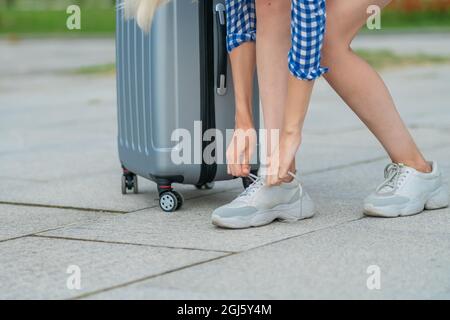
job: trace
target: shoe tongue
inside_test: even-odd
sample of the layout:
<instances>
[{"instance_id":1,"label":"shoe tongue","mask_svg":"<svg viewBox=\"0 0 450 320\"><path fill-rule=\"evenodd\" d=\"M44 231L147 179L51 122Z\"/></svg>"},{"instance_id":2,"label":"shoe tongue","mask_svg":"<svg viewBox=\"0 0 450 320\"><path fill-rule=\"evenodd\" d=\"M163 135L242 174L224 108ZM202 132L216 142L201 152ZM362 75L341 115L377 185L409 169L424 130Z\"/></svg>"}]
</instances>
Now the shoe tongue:
<instances>
[{"instance_id":1,"label":"shoe tongue","mask_svg":"<svg viewBox=\"0 0 450 320\"><path fill-rule=\"evenodd\" d=\"M244 199L250 197L261 188L264 186L264 180L260 177L255 180L254 181L246 190L242 192L238 198L243 200Z\"/></svg>"}]
</instances>

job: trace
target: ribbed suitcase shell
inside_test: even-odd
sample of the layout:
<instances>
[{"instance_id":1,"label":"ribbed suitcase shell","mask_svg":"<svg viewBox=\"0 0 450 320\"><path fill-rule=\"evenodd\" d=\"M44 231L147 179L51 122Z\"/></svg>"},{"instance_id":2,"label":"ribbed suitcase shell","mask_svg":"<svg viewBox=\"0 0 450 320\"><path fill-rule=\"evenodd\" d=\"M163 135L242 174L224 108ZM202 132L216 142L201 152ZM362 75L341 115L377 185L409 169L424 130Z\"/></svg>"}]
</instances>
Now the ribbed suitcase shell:
<instances>
[{"instance_id":1,"label":"ribbed suitcase shell","mask_svg":"<svg viewBox=\"0 0 450 320\"><path fill-rule=\"evenodd\" d=\"M171 181L189 184L198 184L201 172L202 164L189 164L175 165L171 159L171 153L176 144L171 138L172 133L177 127L189 130L194 140L194 123L201 120L201 55L199 13L199 1L183 0L173 0L157 11L150 34L143 33L133 20L125 20L120 10L117 15L116 49L117 55L118 143L120 161L126 169L140 176L155 180L155 177L177 177L182 179ZM213 87L215 98L215 126L225 134L225 129L234 129L234 97L231 68L228 62L227 94L220 96ZM215 9L217 4L224 4L224 0L199 0L211 3L211 13L214 17L214 38L218 40L216 24ZM224 180L233 178L227 175L226 166L218 164L214 180ZM259 104L257 86L255 86L254 112L256 125L259 123ZM214 47L214 65L217 65L218 46L216 40L206 45ZM227 143L223 145L224 156Z\"/></svg>"}]
</instances>

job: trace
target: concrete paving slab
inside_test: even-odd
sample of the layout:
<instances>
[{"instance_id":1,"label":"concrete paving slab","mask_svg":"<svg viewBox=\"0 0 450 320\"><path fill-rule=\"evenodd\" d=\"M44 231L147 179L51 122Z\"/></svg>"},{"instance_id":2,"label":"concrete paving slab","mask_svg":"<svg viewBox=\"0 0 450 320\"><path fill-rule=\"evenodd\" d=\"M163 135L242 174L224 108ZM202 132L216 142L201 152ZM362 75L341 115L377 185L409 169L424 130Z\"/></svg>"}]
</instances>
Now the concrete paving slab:
<instances>
[{"instance_id":1,"label":"concrete paving slab","mask_svg":"<svg viewBox=\"0 0 450 320\"><path fill-rule=\"evenodd\" d=\"M449 133L450 115L447 111L450 98L450 92L448 88L448 75L450 71L450 65L414 67L403 69L391 69L383 70L381 74L392 94L404 121L411 127L426 127L438 129L444 129ZM305 133L333 134L340 132L352 131L364 128L363 124L330 87L324 79L320 79L316 84L305 124Z\"/></svg>"},{"instance_id":2,"label":"concrete paving slab","mask_svg":"<svg viewBox=\"0 0 450 320\"><path fill-rule=\"evenodd\" d=\"M27 181L16 181L14 185L9 188L5 187L5 193L0 195L0 202L8 202L33 204L54 205L68 207L92 209L108 211L129 212L159 206L156 184L144 178L139 178L139 194L133 194L121 195L121 169L117 166L117 170L84 176L75 176L56 181L31 183ZM210 194L223 192L232 189L242 189L242 183L236 180L217 183L214 189L210 190L197 190L194 186L186 185L174 185L175 189L183 194L185 200L204 196Z\"/></svg>"},{"instance_id":3,"label":"concrete paving slab","mask_svg":"<svg viewBox=\"0 0 450 320\"><path fill-rule=\"evenodd\" d=\"M115 46L113 36L106 38L96 38L48 39L43 38L29 39L24 39L17 41L9 41L4 39L0 39L0 49L2 56L0 57L1 73L8 76L57 71L63 69L100 64L104 64L115 60ZM29 59L31 51L35 57L39 57L39 64L35 63L37 59Z\"/></svg>"},{"instance_id":4,"label":"concrete paving slab","mask_svg":"<svg viewBox=\"0 0 450 320\"><path fill-rule=\"evenodd\" d=\"M0 241L20 237L74 224L89 221L94 221L101 216L113 216L113 214L101 214L97 212L91 212L70 210L55 208L50 208L8 205L0 205Z\"/></svg>"},{"instance_id":5,"label":"concrete paving slab","mask_svg":"<svg viewBox=\"0 0 450 320\"><path fill-rule=\"evenodd\" d=\"M144 278L153 276L173 270L219 257L224 254L215 252L157 248L129 245L101 243L31 237L0 243L0 299L65 299ZM81 290L70 290L67 286L68 277L72 274L67 273L69 266L77 266L81 272Z\"/></svg>"},{"instance_id":6,"label":"concrete paving slab","mask_svg":"<svg viewBox=\"0 0 450 320\"><path fill-rule=\"evenodd\" d=\"M83 223L63 229L43 233L44 235L79 239L91 239L163 246L186 248L196 248L208 250L235 251L245 250L316 230L329 226L360 218L363 215L348 203L335 205L335 203L323 204L319 206L320 213L313 219L299 223L290 224L282 223L275 223L265 227L245 230L224 230L216 228L211 224L210 219L213 208L230 201L238 193L222 193L217 195L189 201L184 210L168 215L157 209L147 210L140 212L127 214L126 217L118 217L114 219L102 219L93 223Z\"/></svg>"},{"instance_id":7,"label":"concrete paving slab","mask_svg":"<svg viewBox=\"0 0 450 320\"><path fill-rule=\"evenodd\" d=\"M450 237L450 208L435 210L428 210L421 214L413 216L396 219L371 219L370 223L374 228L402 232L416 232L419 234L441 235Z\"/></svg>"},{"instance_id":8,"label":"concrete paving slab","mask_svg":"<svg viewBox=\"0 0 450 320\"><path fill-rule=\"evenodd\" d=\"M89 77L44 75L25 77L20 81L20 85L13 81L14 87L8 87L2 93L3 86L13 86L8 78L0 78L0 111L3 115L0 121L0 155L23 152L34 152L44 150L54 150L66 146L76 147L83 143L85 147L89 143L94 146L102 148L115 141L116 131L116 117L114 88L115 84L114 77ZM86 87L95 87L97 90L86 90Z\"/></svg>"},{"instance_id":9,"label":"concrete paving slab","mask_svg":"<svg viewBox=\"0 0 450 320\"><path fill-rule=\"evenodd\" d=\"M307 174L354 164L363 163L367 161L373 161L377 159L387 159L386 153L379 142L375 138L366 128L352 131L332 134L322 134L316 133L304 134L303 139L303 143L297 156L298 167L303 174ZM418 146L425 151L446 146L450 146L450 134L439 130L428 128L417 128L411 129L411 133L415 139Z\"/></svg>"},{"instance_id":10,"label":"concrete paving slab","mask_svg":"<svg viewBox=\"0 0 450 320\"><path fill-rule=\"evenodd\" d=\"M155 298L173 296L189 297L192 292L213 299L232 297L259 299L438 299L450 297L450 258L447 253L450 248L450 234L431 234L424 232L391 230L374 226L372 219L366 219L319 231L201 265L91 297L100 299L113 298ZM367 273L369 266L375 266L380 273L380 290L369 290L367 282L372 273ZM395 224L400 220L388 220Z\"/></svg>"},{"instance_id":11,"label":"concrete paving slab","mask_svg":"<svg viewBox=\"0 0 450 320\"><path fill-rule=\"evenodd\" d=\"M100 145L87 145L83 146L77 145L70 146L61 144L49 150L44 148L38 150L19 153L9 153L0 156L0 160L2 163L2 170L0 177L8 177L20 180L32 180L49 183L77 178L87 177L101 173L108 172L112 174L117 173L121 174L120 162L117 155L110 151L115 149L115 143L105 141Z\"/></svg>"}]
</instances>

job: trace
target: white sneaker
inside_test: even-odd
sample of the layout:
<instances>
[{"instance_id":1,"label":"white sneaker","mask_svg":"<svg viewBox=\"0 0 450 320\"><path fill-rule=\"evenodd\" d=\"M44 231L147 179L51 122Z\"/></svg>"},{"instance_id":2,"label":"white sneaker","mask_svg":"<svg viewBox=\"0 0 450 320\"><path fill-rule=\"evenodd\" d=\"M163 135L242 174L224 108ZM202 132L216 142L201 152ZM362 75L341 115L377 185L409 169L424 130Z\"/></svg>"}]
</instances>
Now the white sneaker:
<instances>
[{"instance_id":1,"label":"white sneaker","mask_svg":"<svg viewBox=\"0 0 450 320\"><path fill-rule=\"evenodd\" d=\"M250 176L254 182L244 192L231 202L215 210L212 215L212 223L218 227L237 229L261 226L268 224L277 219L291 222L313 217L315 209L313 202L307 193L303 191L300 183L295 179L290 183L286 183L279 186L269 187L264 185L264 178L251 175Z\"/></svg>"},{"instance_id":2,"label":"white sneaker","mask_svg":"<svg viewBox=\"0 0 450 320\"><path fill-rule=\"evenodd\" d=\"M445 208L449 205L449 194L448 187L443 183L441 173L436 163L431 161L432 173L423 173L401 164L397 164L393 163L388 165L385 170L385 181L377 188L375 192L365 199L364 204L364 213L369 216L390 217L408 216L420 213L425 210Z\"/></svg>"}]
</instances>

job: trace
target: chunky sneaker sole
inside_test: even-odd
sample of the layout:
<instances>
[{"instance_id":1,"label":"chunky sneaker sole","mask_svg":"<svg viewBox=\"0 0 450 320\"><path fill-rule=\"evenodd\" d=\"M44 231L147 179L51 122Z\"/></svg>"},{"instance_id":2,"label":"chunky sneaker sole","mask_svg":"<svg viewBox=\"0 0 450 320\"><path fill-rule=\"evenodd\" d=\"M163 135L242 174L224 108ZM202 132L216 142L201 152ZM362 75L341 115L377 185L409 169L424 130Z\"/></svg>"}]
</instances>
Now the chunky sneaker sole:
<instances>
[{"instance_id":1,"label":"chunky sneaker sole","mask_svg":"<svg viewBox=\"0 0 450 320\"><path fill-rule=\"evenodd\" d=\"M445 208L449 206L449 193L447 185L441 185L439 188L427 196L423 199L419 199L400 205L393 205L377 207L370 204L364 204L364 214L369 216L380 217L392 218L406 216L410 216L418 214L426 210L435 210Z\"/></svg>"},{"instance_id":2,"label":"chunky sneaker sole","mask_svg":"<svg viewBox=\"0 0 450 320\"><path fill-rule=\"evenodd\" d=\"M305 197L291 204L282 204L268 210L258 211L251 215L244 217L241 216L224 218L214 214L212 216L212 223L218 227L232 229L242 229L252 227L258 227L270 224L275 220L279 220L283 222L296 222L305 219L312 218L315 214L315 208L311 199L307 195Z\"/></svg>"}]
</instances>

